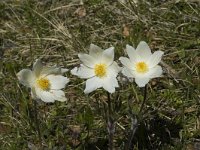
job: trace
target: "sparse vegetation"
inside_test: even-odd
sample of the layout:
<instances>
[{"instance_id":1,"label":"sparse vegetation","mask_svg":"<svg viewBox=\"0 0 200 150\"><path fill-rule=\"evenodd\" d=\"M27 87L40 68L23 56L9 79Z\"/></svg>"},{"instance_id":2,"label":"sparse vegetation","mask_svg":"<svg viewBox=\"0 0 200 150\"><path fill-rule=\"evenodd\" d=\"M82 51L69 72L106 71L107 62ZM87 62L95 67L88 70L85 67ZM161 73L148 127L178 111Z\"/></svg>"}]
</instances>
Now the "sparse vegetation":
<instances>
[{"instance_id":1,"label":"sparse vegetation","mask_svg":"<svg viewBox=\"0 0 200 150\"><path fill-rule=\"evenodd\" d=\"M163 77L151 80L148 86L148 92L146 104L142 112L142 118L133 140L133 150L147 149L152 150L158 149L169 150L199 150L200 144L200 25L200 2L196 0L143 0L139 1L129 0L125 1L119 0L82 0L42 0L1 0L0 5L0 127L0 149L4 150L17 149L29 149L33 150L46 149L59 150L63 149L92 150L96 149L106 150L108 146L107 126L105 120L105 107L107 99L106 91L100 89L86 96L83 92L84 86L84 81L68 73L65 74L70 78L70 83L65 89L67 102L57 102L49 104L38 101L37 110L42 140L39 140L35 122L34 101L31 97L29 89L19 84L15 74L24 68L31 68L35 59L40 58L48 65L55 64L70 69L80 64L76 54L80 52L87 52L90 44L93 43L104 48L115 46L115 61L121 56L126 55L124 50L127 43L136 47L141 40L146 41L153 51L161 50L165 53L161 64L164 71ZM130 84L125 77L120 74L119 78L120 86L115 93L111 95L113 114L115 122L114 147L123 150L126 144L131 125L130 110L137 114L142 103L143 91L134 83ZM131 105L127 106L129 101Z\"/></svg>"}]
</instances>

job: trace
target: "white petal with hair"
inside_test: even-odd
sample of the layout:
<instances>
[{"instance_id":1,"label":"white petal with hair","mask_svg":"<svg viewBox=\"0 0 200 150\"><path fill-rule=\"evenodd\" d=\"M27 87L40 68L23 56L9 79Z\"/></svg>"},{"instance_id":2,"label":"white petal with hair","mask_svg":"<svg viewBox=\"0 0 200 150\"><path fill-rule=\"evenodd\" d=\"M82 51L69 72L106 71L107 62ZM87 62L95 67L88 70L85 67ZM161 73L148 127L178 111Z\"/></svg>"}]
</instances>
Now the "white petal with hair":
<instances>
[{"instance_id":1,"label":"white petal with hair","mask_svg":"<svg viewBox=\"0 0 200 150\"><path fill-rule=\"evenodd\" d=\"M83 62L84 65L91 68L95 66L94 65L96 61L97 60L93 57L87 54L83 54L81 53L79 54L78 55L79 59Z\"/></svg>"},{"instance_id":2,"label":"white petal with hair","mask_svg":"<svg viewBox=\"0 0 200 150\"><path fill-rule=\"evenodd\" d=\"M100 79L97 77L92 77L94 78L89 78L86 82L86 87L84 91L85 94L87 94L97 89L98 88L102 87L102 84L101 79Z\"/></svg>"},{"instance_id":3,"label":"white petal with hair","mask_svg":"<svg viewBox=\"0 0 200 150\"><path fill-rule=\"evenodd\" d=\"M105 50L104 50L97 46L93 44L90 45L89 55L87 54L80 54L78 55L82 63L79 68L76 67L70 71L72 74L78 76L78 77L87 79L86 84L86 86L84 92L86 94L88 94L97 89L102 87L103 88L110 93L114 93L115 92L115 88L118 87L118 83L116 78L121 69L114 60L114 47L111 47Z\"/></svg>"},{"instance_id":4,"label":"white petal with hair","mask_svg":"<svg viewBox=\"0 0 200 150\"><path fill-rule=\"evenodd\" d=\"M136 53L140 56L141 59L145 60L149 58L152 54L150 49L147 43L143 41L141 41L138 45L136 49Z\"/></svg>"},{"instance_id":5,"label":"white petal with hair","mask_svg":"<svg viewBox=\"0 0 200 150\"><path fill-rule=\"evenodd\" d=\"M149 65L150 68L154 67L161 61L162 55L165 53L161 51L157 51L153 53L150 57L148 61Z\"/></svg>"},{"instance_id":6,"label":"white petal with hair","mask_svg":"<svg viewBox=\"0 0 200 150\"><path fill-rule=\"evenodd\" d=\"M40 99L45 102L54 102L55 100L62 101L66 101L65 93L62 90L69 81L70 80L66 77L62 76L63 73L67 71L67 69L58 68L54 66L55 67L46 67L42 64L41 60L37 59L35 63L33 65L33 70L25 69L21 70L17 75L19 82L28 87L31 88L31 94L32 98L37 99L35 98Z\"/></svg>"},{"instance_id":7,"label":"white petal with hair","mask_svg":"<svg viewBox=\"0 0 200 150\"><path fill-rule=\"evenodd\" d=\"M108 65L109 66L113 63L114 59L114 47L111 47L103 51L102 56L102 63L104 63Z\"/></svg>"},{"instance_id":8,"label":"white petal with hair","mask_svg":"<svg viewBox=\"0 0 200 150\"><path fill-rule=\"evenodd\" d=\"M90 78L94 76L95 76L94 70L83 65L82 65L78 68L76 67L71 70L71 73L74 75L76 75L80 77L81 78L86 78L84 79Z\"/></svg>"},{"instance_id":9,"label":"white petal with hair","mask_svg":"<svg viewBox=\"0 0 200 150\"><path fill-rule=\"evenodd\" d=\"M31 70L27 69L25 69L21 70L21 71L17 73L17 78L19 79L20 83L24 85L25 86L30 87L34 84L35 76Z\"/></svg>"},{"instance_id":10,"label":"white petal with hair","mask_svg":"<svg viewBox=\"0 0 200 150\"><path fill-rule=\"evenodd\" d=\"M120 57L119 59L123 65L129 68L130 68L134 69L133 64L130 59L129 59L125 57Z\"/></svg>"},{"instance_id":11,"label":"white petal with hair","mask_svg":"<svg viewBox=\"0 0 200 150\"><path fill-rule=\"evenodd\" d=\"M99 47L93 44L90 44L89 53L89 55L95 58L99 58L99 57L102 53L103 51L104 50Z\"/></svg>"},{"instance_id":12,"label":"white petal with hair","mask_svg":"<svg viewBox=\"0 0 200 150\"><path fill-rule=\"evenodd\" d=\"M53 90L57 90L65 88L65 86L69 81L69 79L68 78L61 75L51 75L51 74L45 77L50 81L52 91Z\"/></svg>"},{"instance_id":13,"label":"white petal with hair","mask_svg":"<svg viewBox=\"0 0 200 150\"><path fill-rule=\"evenodd\" d=\"M152 54L150 49L147 43L143 41L141 41L138 45L136 49L136 51L132 46L128 45L126 46L126 50L129 57L129 58L124 57L120 57L119 59L124 66L122 70L122 73L129 78L135 78L135 80L136 84L140 87L144 87L149 81L149 80L153 78L159 77L161 76L163 71L162 70L161 66L158 65L161 60L162 56L163 56L164 52L160 51L157 51Z\"/></svg>"}]
</instances>

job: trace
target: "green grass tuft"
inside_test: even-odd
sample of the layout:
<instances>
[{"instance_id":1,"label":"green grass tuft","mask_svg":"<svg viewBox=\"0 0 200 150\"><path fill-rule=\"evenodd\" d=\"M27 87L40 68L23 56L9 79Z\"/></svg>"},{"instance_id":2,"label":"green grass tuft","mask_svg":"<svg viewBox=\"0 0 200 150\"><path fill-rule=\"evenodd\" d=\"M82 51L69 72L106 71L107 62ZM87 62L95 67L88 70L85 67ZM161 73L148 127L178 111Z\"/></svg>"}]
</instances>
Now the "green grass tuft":
<instances>
[{"instance_id":1,"label":"green grass tuft","mask_svg":"<svg viewBox=\"0 0 200 150\"><path fill-rule=\"evenodd\" d=\"M124 50L126 43L135 46L142 40L148 41L152 51L161 50L165 52L163 59L162 65L164 69L164 76L158 79L154 79L149 83L148 100L144 112L144 120L141 122L134 138L134 149L164 149L168 150L189 149L199 149L200 139L200 35L200 4L198 0L181 0L177 1L155 0L146 1L142 0L135 3L131 0L129 0L125 3L118 1L111 0L107 1L99 0L85 0L82 5L79 0L74 1L70 0L42 0L8 0L0 2L0 120L0 149L4 150L9 149L75 149L79 150L86 149L107 149L108 138L104 114L104 105L106 101L106 94L101 90L94 92L87 96L83 94L84 85L83 81L67 73L71 81L65 90L68 101L65 103L57 102L53 104L38 103L38 111L39 125L43 141L39 141L35 124L33 102L30 95L30 90L19 84L16 75L22 68L31 68L35 59L40 58L48 65L59 64L57 65L71 69L80 63L77 58L78 52L88 52L88 48L91 42L104 48L111 46L115 46L115 57L116 61L120 56L126 55ZM133 97L134 101L131 107L132 111L137 113L142 102L143 95L141 91L135 84L131 85L127 83L121 83L120 87L112 97L115 111L114 116L116 120L116 129L114 137L114 146L118 149L123 149L126 142L131 120L128 113L127 98Z\"/></svg>"}]
</instances>

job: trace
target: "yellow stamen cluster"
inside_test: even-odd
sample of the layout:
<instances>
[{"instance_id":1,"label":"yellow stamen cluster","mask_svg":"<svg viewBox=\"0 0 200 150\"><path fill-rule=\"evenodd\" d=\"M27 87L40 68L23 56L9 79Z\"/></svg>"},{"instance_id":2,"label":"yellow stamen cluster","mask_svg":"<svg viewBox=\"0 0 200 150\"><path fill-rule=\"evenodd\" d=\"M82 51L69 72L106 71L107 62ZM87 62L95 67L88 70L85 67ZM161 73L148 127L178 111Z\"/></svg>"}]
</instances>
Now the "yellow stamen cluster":
<instances>
[{"instance_id":1,"label":"yellow stamen cluster","mask_svg":"<svg viewBox=\"0 0 200 150\"><path fill-rule=\"evenodd\" d=\"M41 87L41 89L46 91L50 89L50 83L48 79L45 78L41 78L37 80L37 84L40 89Z\"/></svg>"},{"instance_id":2,"label":"yellow stamen cluster","mask_svg":"<svg viewBox=\"0 0 200 150\"><path fill-rule=\"evenodd\" d=\"M149 69L148 70L148 65L144 62L138 62L136 65L136 71L140 73L146 73Z\"/></svg>"},{"instance_id":3,"label":"yellow stamen cluster","mask_svg":"<svg viewBox=\"0 0 200 150\"><path fill-rule=\"evenodd\" d=\"M96 64L94 69L95 73L96 76L101 78L105 76L106 76L106 64L103 64L99 63L101 64Z\"/></svg>"}]
</instances>

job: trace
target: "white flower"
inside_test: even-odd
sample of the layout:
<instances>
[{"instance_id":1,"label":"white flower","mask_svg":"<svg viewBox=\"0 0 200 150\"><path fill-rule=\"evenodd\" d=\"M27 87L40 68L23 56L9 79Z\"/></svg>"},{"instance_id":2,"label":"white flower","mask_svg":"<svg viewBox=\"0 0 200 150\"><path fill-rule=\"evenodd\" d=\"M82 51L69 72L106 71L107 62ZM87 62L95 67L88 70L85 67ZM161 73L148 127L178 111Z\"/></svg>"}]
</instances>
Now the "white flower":
<instances>
[{"instance_id":1,"label":"white flower","mask_svg":"<svg viewBox=\"0 0 200 150\"><path fill-rule=\"evenodd\" d=\"M124 57L120 57L120 59L119 59L124 66L123 70L122 68L122 73L126 76L130 78L135 78L135 81L139 87L143 87L148 83L150 79L158 77L160 77L163 71L162 70L161 66L158 65L158 64L161 60L161 58L164 53L161 51L157 51L152 54L150 49L146 42L142 41L141 41L137 47L136 50L131 46L130 45L126 45L126 50L129 57L129 58Z\"/></svg>"},{"instance_id":2,"label":"white flower","mask_svg":"<svg viewBox=\"0 0 200 150\"><path fill-rule=\"evenodd\" d=\"M32 71L28 69L24 69L17 73L17 76L19 80L23 85L28 87L31 88L31 94L34 99L40 99L45 102L54 102L55 100L62 101L66 101L65 93L62 90L69 81L70 80L66 77L62 76L63 73L67 71L67 69L63 69L55 67L44 67L41 62L40 60L36 60L36 61L33 65L33 69Z\"/></svg>"},{"instance_id":3,"label":"white flower","mask_svg":"<svg viewBox=\"0 0 200 150\"><path fill-rule=\"evenodd\" d=\"M110 93L114 93L115 91L115 87L119 87L116 77L117 77L117 75L121 69L114 60L114 47L111 47L105 50L103 50L99 47L91 43L89 51L89 55L87 54L79 54L78 56L82 62L81 66L78 68L76 67L70 72L74 75L76 75L81 78L88 79L86 82L86 87L84 91L87 94L97 89L102 87L107 91Z\"/></svg>"}]
</instances>

